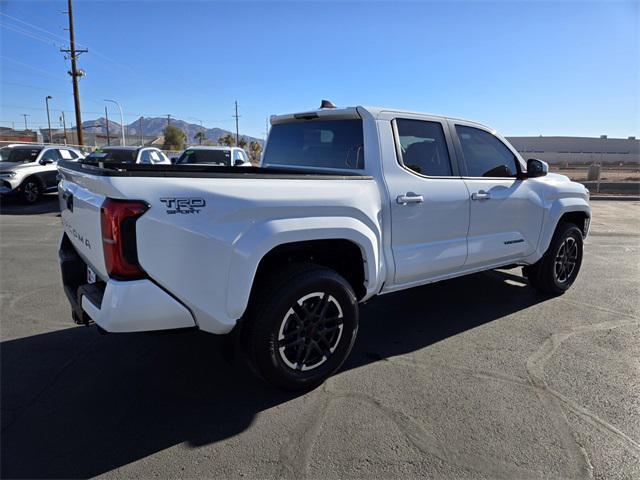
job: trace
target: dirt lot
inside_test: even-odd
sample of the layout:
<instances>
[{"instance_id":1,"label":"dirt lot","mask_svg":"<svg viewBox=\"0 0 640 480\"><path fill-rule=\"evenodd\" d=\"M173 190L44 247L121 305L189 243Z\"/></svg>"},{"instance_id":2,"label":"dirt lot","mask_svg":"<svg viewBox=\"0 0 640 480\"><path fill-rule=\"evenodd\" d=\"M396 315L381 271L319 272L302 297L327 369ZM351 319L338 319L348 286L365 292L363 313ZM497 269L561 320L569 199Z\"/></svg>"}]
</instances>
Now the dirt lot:
<instances>
[{"instance_id":1,"label":"dirt lot","mask_svg":"<svg viewBox=\"0 0 640 480\"><path fill-rule=\"evenodd\" d=\"M572 290L558 299L541 296L528 287L519 269L485 273L380 297L362 309L360 335L350 359L342 371L318 389L303 395L284 394L258 382L242 368L230 366L220 355L221 339L202 333L99 335L95 328L73 326L59 279L56 252L61 228L54 198L32 209L3 205L0 217L1 389L2 422L1 469L2 478L68 478L101 476L107 478L445 478L450 479L519 478L640 478L640 202L594 202L594 217L582 272Z\"/></svg>"}]
</instances>

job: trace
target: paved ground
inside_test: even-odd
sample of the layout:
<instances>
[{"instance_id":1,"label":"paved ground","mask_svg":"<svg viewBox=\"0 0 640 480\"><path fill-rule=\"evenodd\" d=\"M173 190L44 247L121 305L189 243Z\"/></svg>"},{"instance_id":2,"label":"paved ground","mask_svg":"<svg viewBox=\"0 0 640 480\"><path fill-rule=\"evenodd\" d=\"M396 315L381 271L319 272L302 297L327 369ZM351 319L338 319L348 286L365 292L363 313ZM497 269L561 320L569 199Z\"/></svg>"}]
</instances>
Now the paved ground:
<instances>
[{"instance_id":1,"label":"paved ground","mask_svg":"<svg viewBox=\"0 0 640 480\"><path fill-rule=\"evenodd\" d=\"M482 274L383 297L363 307L359 340L345 369L319 389L302 396L287 395L260 384L242 369L231 367L221 358L219 338L199 333L99 335L94 328L74 327L58 278L56 245L60 230L54 199L20 216L20 206L4 204L1 219L1 323L2 477L134 477L437 478L640 478L640 202L594 202L594 219L583 270L572 291L560 298L548 299L529 290L517 270Z\"/></svg>"}]
</instances>

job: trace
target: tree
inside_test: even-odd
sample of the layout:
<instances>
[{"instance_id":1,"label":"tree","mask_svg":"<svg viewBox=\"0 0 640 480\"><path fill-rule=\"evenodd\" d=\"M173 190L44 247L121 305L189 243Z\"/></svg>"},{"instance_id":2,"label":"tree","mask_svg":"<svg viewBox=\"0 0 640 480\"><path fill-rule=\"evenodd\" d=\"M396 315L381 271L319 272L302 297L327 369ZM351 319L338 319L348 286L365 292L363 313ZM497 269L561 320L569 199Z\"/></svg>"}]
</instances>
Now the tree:
<instances>
[{"instance_id":1,"label":"tree","mask_svg":"<svg viewBox=\"0 0 640 480\"><path fill-rule=\"evenodd\" d=\"M247 145L248 143L245 137L241 137L237 143L237 146L244 149Z\"/></svg>"},{"instance_id":2,"label":"tree","mask_svg":"<svg viewBox=\"0 0 640 480\"><path fill-rule=\"evenodd\" d=\"M224 136L223 136L218 139L218 143L221 145L226 146L231 146L235 145L235 139L233 135L232 134L228 134Z\"/></svg>"},{"instance_id":3,"label":"tree","mask_svg":"<svg viewBox=\"0 0 640 480\"><path fill-rule=\"evenodd\" d=\"M202 145L203 142L206 138L204 131L199 131L194 135L194 139L197 140L200 145Z\"/></svg>"},{"instance_id":4,"label":"tree","mask_svg":"<svg viewBox=\"0 0 640 480\"><path fill-rule=\"evenodd\" d=\"M168 125L164 130L164 142L163 149L168 150L180 150L184 149L185 144L187 137L185 133L181 129L177 127L172 125Z\"/></svg>"},{"instance_id":5,"label":"tree","mask_svg":"<svg viewBox=\"0 0 640 480\"><path fill-rule=\"evenodd\" d=\"M249 149L250 155L252 162L257 163L258 163L260 159L260 155L262 151L262 146L259 142L255 141L251 141L249 144Z\"/></svg>"}]
</instances>

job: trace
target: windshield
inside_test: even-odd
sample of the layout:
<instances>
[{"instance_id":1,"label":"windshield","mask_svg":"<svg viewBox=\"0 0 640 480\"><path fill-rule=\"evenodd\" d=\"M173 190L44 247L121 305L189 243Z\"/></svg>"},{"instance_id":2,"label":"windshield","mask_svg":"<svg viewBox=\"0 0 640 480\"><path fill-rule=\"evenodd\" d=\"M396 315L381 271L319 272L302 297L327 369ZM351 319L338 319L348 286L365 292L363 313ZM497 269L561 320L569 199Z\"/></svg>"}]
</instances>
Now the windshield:
<instances>
[{"instance_id":1,"label":"windshield","mask_svg":"<svg viewBox=\"0 0 640 480\"><path fill-rule=\"evenodd\" d=\"M124 163L135 163L137 154L137 150L118 150L98 149L87 156L85 160L92 161L96 161Z\"/></svg>"},{"instance_id":2,"label":"windshield","mask_svg":"<svg viewBox=\"0 0 640 480\"><path fill-rule=\"evenodd\" d=\"M316 120L281 124L274 125L271 129L262 164L345 169L364 169L363 138L362 120L358 119L320 121Z\"/></svg>"},{"instance_id":3,"label":"windshield","mask_svg":"<svg viewBox=\"0 0 640 480\"><path fill-rule=\"evenodd\" d=\"M31 162L35 161L42 148L24 147L4 147L0 149L0 161L8 162L23 163Z\"/></svg>"},{"instance_id":4,"label":"windshield","mask_svg":"<svg viewBox=\"0 0 640 480\"><path fill-rule=\"evenodd\" d=\"M230 150L211 150L189 149L184 151L175 164L187 164L202 163L229 166L231 165L231 154Z\"/></svg>"}]
</instances>

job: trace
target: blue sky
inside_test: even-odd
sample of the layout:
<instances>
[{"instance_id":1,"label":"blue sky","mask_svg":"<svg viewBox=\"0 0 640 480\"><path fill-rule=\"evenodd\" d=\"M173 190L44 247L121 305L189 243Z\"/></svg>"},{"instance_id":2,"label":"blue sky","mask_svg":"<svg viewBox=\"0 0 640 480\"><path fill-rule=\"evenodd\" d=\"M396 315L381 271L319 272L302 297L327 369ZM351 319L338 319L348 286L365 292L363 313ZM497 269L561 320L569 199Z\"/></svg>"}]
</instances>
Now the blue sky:
<instances>
[{"instance_id":1,"label":"blue sky","mask_svg":"<svg viewBox=\"0 0 640 480\"><path fill-rule=\"evenodd\" d=\"M267 115L316 108L323 97L339 105L379 105L463 117L489 124L506 135L570 135L623 137L640 134L640 7L638 2L263 2L173 2L74 1L77 41L90 49L78 62L88 75L80 81L83 121L103 115L105 97L118 100L124 108L127 123L140 116L171 115L210 127L234 128L233 101L239 100L242 133L263 137ZM58 48L66 43L66 0L40 2L4 0L0 3L1 77L0 126L24 125L22 114L27 112L30 126L45 125L44 96L51 94L55 119L63 109L70 120L74 117L68 66ZM110 110L110 117L117 121L116 110Z\"/></svg>"}]
</instances>

